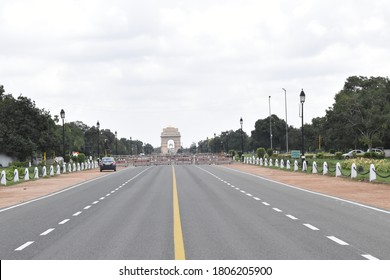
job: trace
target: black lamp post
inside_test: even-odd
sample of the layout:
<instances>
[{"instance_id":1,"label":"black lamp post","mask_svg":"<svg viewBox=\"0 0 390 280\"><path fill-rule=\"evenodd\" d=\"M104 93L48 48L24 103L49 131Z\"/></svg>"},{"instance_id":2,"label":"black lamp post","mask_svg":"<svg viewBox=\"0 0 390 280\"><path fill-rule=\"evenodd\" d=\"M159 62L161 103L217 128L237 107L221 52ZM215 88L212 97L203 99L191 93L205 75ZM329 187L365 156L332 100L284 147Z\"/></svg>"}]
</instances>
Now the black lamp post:
<instances>
[{"instance_id":1,"label":"black lamp post","mask_svg":"<svg viewBox=\"0 0 390 280\"><path fill-rule=\"evenodd\" d=\"M289 149L288 144L288 131L287 116L287 104L286 89L282 88L283 92L284 90L285 96L285 110L286 126L286 151L288 154Z\"/></svg>"},{"instance_id":2,"label":"black lamp post","mask_svg":"<svg viewBox=\"0 0 390 280\"><path fill-rule=\"evenodd\" d=\"M98 134L97 139L97 152L98 152L97 156L99 159L100 155L99 146L100 142L99 144L100 140L100 133L99 128L100 130L100 124L98 120L97 122L97 130Z\"/></svg>"},{"instance_id":3,"label":"black lamp post","mask_svg":"<svg viewBox=\"0 0 390 280\"><path fill-rule=\"evenodd\" d=\"M132 157L132 137L130 137L130 154Z\"/></svg>"},{"instance_id":4,"label":"black lamp post","mask_svg":"<svg viewBox=\"0 0 390 280\"><path fill-rule=\"evenodd\" d=\"M65 111L62 109L61 108L60 115L62 120L63 132L63 157L65 163L65 132L64 127Z\"/></svg>"},{"instance_id":5,"label":"black lamp post","mask_svg":"<svg viewBox=\"0 0 390 280\"><path fill-rule=\"evenodd\" d=\"M117 146L118 148L117 143L117 131L115 131L116 145L116 155L118 155L118 153Z\"/></svg>"},{"instance_id":6,"label":"black lamp post","mask_svg":"<svg viewBox=\"0 0 390 280\"><path fill-rule=\"evenodd\" d=\"M242 158L244 146L243 145L243 120L241 116L240 120L241 130L241 152L242 150L241 158Z\"/></svg>"},{"instance_id":7,"label":"black lamp post","mask_svg":"<svg viewBox=\"0 0 390 280\"><path fill-rule=\"evenodd\" d=\"M300 100L302 107L301 111L302 125L302 156L302 162L303 162L305 158L304 153L304 114L303 107L305 100L305 94L302 88L300 95Z\"/></svg>"},{"instance_id":8,"label":"black lamp post","mask_svg":"<svg viewBox=\"0 0 390 280\"><path fill-rule=\"evenodd\" d=\"M216 133L214 133L214 140L213 138L214 142L214 146L213 144L214 148L213 146L214 150L214 153L216 153Z\"/></svg>"}]
</instances>

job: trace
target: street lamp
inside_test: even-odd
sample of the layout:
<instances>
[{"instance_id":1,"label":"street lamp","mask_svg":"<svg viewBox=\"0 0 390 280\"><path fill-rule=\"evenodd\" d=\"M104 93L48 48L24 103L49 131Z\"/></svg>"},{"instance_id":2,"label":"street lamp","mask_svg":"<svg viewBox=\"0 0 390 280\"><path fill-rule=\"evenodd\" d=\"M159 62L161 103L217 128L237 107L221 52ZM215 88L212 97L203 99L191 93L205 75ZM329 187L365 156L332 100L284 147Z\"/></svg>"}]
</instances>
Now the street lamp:
<instances>
[{"instance_id":1,"label":"street lamp","mask_svg":"<svg viewBox=\"0 0 390 280\"><path fill-rule=\"evenodd\" d=\"M271 150L273 148L272 141L272 128L271 113L271 104L270 99L271 101L271 96L269 96L269 114L270 130L270 144L271 148L270 146Z\"/></svg>"},{"instance_id":2,"label":"street lamp","mask_svg":"<svg viewBox=\"0 0 390 280\"><path fill-rule=\"evenodd\" d=\"M100 157L99 144L100 140L99 137L100 139L100 134L99 130L100 128L100 124L98 120L96 125L97 125L98 138L97 136L97 152L98 152L97 156L98 158Z\"/></svg>"},{"instance_id":3,"label":"street lamp","mask_svg":"<svg viewBox=\"0 0 390 280\"><path fill-rule=\"evenodd\" d=\"M300 95L300 100L302 107L301 111L302 125L302 162L303 162L305 158L304 153L304 120L303 105L305 101L305 94L302 88Z\"/></svg>"},{"instance_id":4,"label":"street lamp","mask_svg":"<svg viewBox=\"0 0 390 280\"><path fill-rule=\"evenodd\" d=\"M285 110L286 126L286 152L288 153L289 150L288 145L288 131L287 116L287 102L286 93L286 89L282 88L283 92L284 90L285 96Z\"/></svg>"},{"instance_id":5,"label":"street lamp","mask_svg":"<svg viewBox=\"0 0 390 280\"><path fill-rule=\"evenodd\" d=\"M242 150L241 158L242 158L244 146L243 148L243 120L241 116L240 120L241 130L241 152Z\"/></svg>"},{"instance_id":6,"label":"street lamp","mask_svg":"<svg viewBox=\"0 0 390 280\"><path fill-rule=\"evenodd\" d=\"M130 137L130 156L132 156L132 137Z\"/></svg>"},{"instance_id":7,"label":"street lamp","mask_svg":"<svg viewBox=\"0 0 390 280\"><path fill-rule=\"evenodd\" d=\"M214 155L216 152L216 133L214 133L214 137L213 142L214 140L214 146L213 144L214 148Z\"/></svg>"},{"instance_id":8,"label":"street lamp","mask_svg":"<svg viewBox=\"0 0 390 280\"><path fill-rule=\"evenodd\" d=\"M115 131L116 145L116 155L118 155L117 144L117 131Z\"/></svg>"},{"instance_id":9,"label":"street lamp","mask_svg":"<svg viewBox=\"0 0 390 280\"><path fill-rule=\"evenodd\" d=\"M62 109L61 108L60 115L62 120L63 132L63 157L65 163L65 132L64 127L65 111Z\"/></svg>"}]
</instances>

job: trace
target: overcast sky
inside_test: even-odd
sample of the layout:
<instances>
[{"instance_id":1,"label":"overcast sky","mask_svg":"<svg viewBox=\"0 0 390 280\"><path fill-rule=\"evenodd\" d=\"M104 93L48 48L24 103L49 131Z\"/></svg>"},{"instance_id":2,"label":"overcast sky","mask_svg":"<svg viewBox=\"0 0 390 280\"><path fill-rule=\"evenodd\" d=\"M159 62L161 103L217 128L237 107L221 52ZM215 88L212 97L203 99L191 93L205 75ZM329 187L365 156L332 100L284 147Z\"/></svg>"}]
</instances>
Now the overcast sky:
<instances>
[{"instance_id":1,"label":"overcast sky","mask_svg":"<svg viewBox=\"0 0 390 280\"><path fill-rule=\"evenodd\" d=\"M386 0L356 0L298 1L280 0L264 1L224 0L154 1L104 0L0 0L0 84L4 85L6 93L12 93L16 98L20 93L34 100L39 108L44 108L54 116L64 108L67 122L79 120L92 127L99 119L102 129L117 131L119 137L138 139L160 147L160 134L165 126L179 127L184 147L230 129L238 130L240 116L244 121L244 130L250 135L256 120L269 116L269 96L271 96L271 112L285 119L284 87L287 91L288 123L300 128L299 107L299 95L302 87L306 93L305 122L310 122L312 118L325 116L325 110L333 104L335 94L341 90L347 77L354 75L387 77L390 70L390 2Z\"/></svg>"}]
</instances>

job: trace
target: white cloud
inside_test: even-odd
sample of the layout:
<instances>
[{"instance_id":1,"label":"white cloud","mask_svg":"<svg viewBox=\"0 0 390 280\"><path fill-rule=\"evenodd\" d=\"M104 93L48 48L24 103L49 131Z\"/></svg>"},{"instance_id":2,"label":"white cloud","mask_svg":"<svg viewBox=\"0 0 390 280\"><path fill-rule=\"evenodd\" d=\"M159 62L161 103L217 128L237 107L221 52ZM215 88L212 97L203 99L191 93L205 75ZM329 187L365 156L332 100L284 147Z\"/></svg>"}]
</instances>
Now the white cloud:
<instances>
[{"instance_id":1,"label":"white cloud","mask_svg":"<svg viewBox=\"0 0 390 280\"><path fill-rule=\"evenodd\" d=\"M182 133L185 146L228 129L238 129L240 116L244 118L244 128L249 134L257 119L268 117L268 96L272 94L272 112L284 119L284 93L281 88L287 88L289 109L289 123L299 127L298 97L302 87L307 94L306 121L325 114L325 109L332 105L334 94L341 89L348 75L386 75L390 71L388 50L390 46L389 24L390 4L383 0L369 1L310 1L306 0L294 1L281 0L277 1L127 1L123 0L95 1L3 0L0 4L0 35L2 39L0 46L0 82L9 93L23 93L54 114L64 107L68 120L81 120L92 126L99 119L103 127L118 131L120 137L134 137L158 146L161 129L168 125L177 126Z\"/></svg>"}]
</instances>

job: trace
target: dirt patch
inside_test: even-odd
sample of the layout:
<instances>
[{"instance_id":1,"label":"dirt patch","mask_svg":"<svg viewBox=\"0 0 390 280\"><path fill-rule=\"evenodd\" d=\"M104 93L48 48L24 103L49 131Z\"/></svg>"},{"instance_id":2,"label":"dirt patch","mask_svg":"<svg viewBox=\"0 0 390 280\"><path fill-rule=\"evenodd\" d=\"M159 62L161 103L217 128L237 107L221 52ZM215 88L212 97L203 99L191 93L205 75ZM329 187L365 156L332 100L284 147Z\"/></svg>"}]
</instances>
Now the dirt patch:
<instances>
[{"instance_id":1,"label":"dirt patch","mask_svg":"<svg viewBox=\"0 0 390 280\"><path fill-rule=\"evenodd\" d=\"M390 185L355 181L348 178L334 177L315 174L306 174L298 172L292 172L257 166L236 163L231 165L226 165L226 167L239 170L264 177L276 181L299 187L305 189L345 199L383 209L390 210Z\"/></svg>"}]
</instances>

